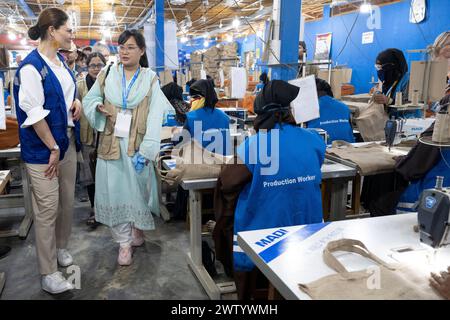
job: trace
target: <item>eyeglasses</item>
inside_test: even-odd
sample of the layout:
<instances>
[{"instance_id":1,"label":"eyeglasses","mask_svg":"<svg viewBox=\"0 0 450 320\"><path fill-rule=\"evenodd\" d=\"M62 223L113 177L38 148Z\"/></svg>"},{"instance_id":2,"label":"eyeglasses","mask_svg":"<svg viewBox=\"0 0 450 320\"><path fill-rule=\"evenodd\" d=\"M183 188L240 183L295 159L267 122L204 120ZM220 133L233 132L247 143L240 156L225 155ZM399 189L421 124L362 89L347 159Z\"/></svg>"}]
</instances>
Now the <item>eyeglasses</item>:
<instances>
[{"instance_id":1,"label":"eyeglasses","mask_svg":"<svg viewBox=\"0 0 450 320\"><path fill-rule=\"evenodd\" d=\"M101 63L102 64L90 64L88 67L91 69L102 69L105 65Z\"/></svg>"},{"instance_id":2,"label":"eyeglasses","mask_svg":"<svg viewBox=\"0 0 450 320\"><path fill-rule=\"evenodd\" d=\"M382 65L380 64L375 64L375 68L377 71L381 71L382 70L387 66L396 65L393 63L387 63Z\"/></svg>"},{"instance_id":3,"label":"eyeglasses","mask_svg":"<svg viewBox=\"0 0 450 320\"><path fill-rule=\"evenodd\" d=\"M133 51L139 48L140 47L134 46L126 46L120 45L119 47L119 51L122 52L128 52Z\"/></svg>"}]
</instances>

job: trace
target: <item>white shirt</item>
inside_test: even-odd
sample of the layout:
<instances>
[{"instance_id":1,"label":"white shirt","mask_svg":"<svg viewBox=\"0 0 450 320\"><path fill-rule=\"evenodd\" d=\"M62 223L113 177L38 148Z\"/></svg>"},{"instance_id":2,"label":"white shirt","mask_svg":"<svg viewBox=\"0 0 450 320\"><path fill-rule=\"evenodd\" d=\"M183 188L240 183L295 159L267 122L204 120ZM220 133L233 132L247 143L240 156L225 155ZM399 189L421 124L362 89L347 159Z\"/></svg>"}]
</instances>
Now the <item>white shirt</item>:
<instances>
[{"instance_id":1,"label":"white shirt","mask_svg":"<svg viewBox=\"0 0 450 320\"><path fill-rule=\"evenodd\" d=\"M26 113L28 118L31 118L29 122L30 125L34 124L45 118L51 111L43 109L45 98L41 75L33 65L30 64L23 67L20 72L20 77L21 83L19 91L19 104L21 109ZM58 65L54 63L43 54L39 53L40 55L49 66L57 78L63 91L68 117L68 127L75 127L72 118L72 113L70 110L73 102L75 90L75 85L72 77L62 62ZM26 125L21 127L27 127Z\"/></svg>"}]
</instances>

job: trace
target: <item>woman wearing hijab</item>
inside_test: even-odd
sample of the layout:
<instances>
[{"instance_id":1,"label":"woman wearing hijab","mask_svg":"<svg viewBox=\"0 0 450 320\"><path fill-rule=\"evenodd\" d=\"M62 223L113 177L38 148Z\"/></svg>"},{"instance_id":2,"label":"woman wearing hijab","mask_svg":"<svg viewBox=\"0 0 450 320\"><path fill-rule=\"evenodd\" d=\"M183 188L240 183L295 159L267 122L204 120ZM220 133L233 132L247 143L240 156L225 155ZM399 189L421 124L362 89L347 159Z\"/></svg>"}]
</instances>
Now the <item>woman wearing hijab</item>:
<instances>
[{"instance_id":1,"label":"woman wearing hijab","mask_svg":"<svg viewBox=\"0 0 450 320\"><path fill-rule=\"evenodd\" d=\"M407 183L407 187L401 195L397 208L397 213L408 212L413 212L414 203L418 201L421 193L425 190L433 188L436 184L436 176L444 176L443 187L450 187L450 149L427 145L420 142L418 142L416 146L396 164L396 170ZM439 102L441 111L447 110L450 102L450 94L448 94ZM424 132L421 136L433 136L435 122L431 127Z\"/></svg>"},{"instance_id":2,"label":"woman wearing hijab","mask_svg":"<svg viewBox=\"0 0 450 320\"><path fill-rule=\"evenodd\" d=\"M328 144L330 144L336 140L342 140L353 144L355 141L350 119L351 115L349 108L343 103L335 99L330 85L324 80L316 78L316 84L319 100L320 118L307 122L307 128L319 128L325 130L329 136Z\"/></svg>"},{"instance_id":3,"label":"woman wearing hijab","mask_svg":"<svg viewBox=\"0 0 450 320\"><path fill-rule=\"evenodd\" d=\"M374 102L386 105L392 105L395 101L396 92L403 92L402 98L406 100L408 96L408 87L409 79L408 66L405 58L403 52L397 49L388 49L379 53L376 59L376 68L378 77L382 84L380 89L374 96Z\"/></svg>"},{"instance_id":4,"label":"woman wearing hijab","mask_svg":"<svg viewBox=\"0 0 450 320\"><path fill-rule=\"evenodd\" d=\"M198 80L190 86L191 106L191 111L186 114L186 121L183 129L188 131L192 137L202 144L202 146L210 151L220 154L225 155L231 154L231 140L229 128L230 119L224 112L215 108L218 99L211 80ZM220 132L222 141L216 141L218 131Z\"/></svg>"},{"instance_id":5,"label":"woman wearing hijab","mask_svg":"<svg viewBox=\"0 0 450 320\"><path fill-rule=\"evenodd\" d=\"M260 82L256 85L255 92L258 93L260 92L269 81L269 80L268 76L266 72L263 72L260 76L259 78Z\"/></svg>"},{"instance_id":6,"label":"woman wearing hijab","mask_svg":"<svg viewBox=\"0 0 450 320\"><path fill-rule=\"evenodd\" d=\"M99 225L95 220L94 204L95 188L93 173L90 167L90 153L94 150L96 142L96 134L94 129L89 124L88 120L83 112L80 119L80 134L83 147L82 151L83 155L83 164L85 176L82 182L86 186L89 199L91 206L91 211L90 216L87 221L87 225L95 228ZM78 98L83 103L83 99L87 94L95 82L98 75L106 64L106 60L102 54L98 52L94 52L87 57L86 64L88 69L88 73L85 78L81 80L77 83L78 91Z\"/></svg>"},{"instance_id":7,"label":"woman wearing hijab","mask_svg":"<svg viewBox=\"0 0 450 320\"><path fill-rule=\"evenodd\" d=\"M168 113L174 111L160 89L156 74L148 66L145 39L138 30L126 30L118 37L120 63L112 66L107 74L105 69L98 75L97 80L83 100L85 114L91 126L98 131L100 135L96 168L95 217L97 221L110 227L114 241L119 244L118 264L124 266L131 265L133 248L145 244L143 230L153 230L155 225L152 213L159 214L157 183L154 168L151 164L159 153L162 127Z\"/></svg>"},{"instance_id":8,"label":"woman wearing hijab","mask_svg":"<svg viewBox=\"0 0 450 320\"><path fill-rule=\"evenodd\" d=\"M248 138L238 147L236 164L225 166L220 175L215 194L215 210L218 217L213 236L216 242L217 256L229 270L232 260L240 300L250 298L252 289L248 287L249 281L253 277L255 266L251 260L235 242L238 232L261 229L318 223L322 222L321 177L321 169L324 159L326 146L323 140L316 132L297 127L289 104L298 96L299 88L279 79L268 83L256 99L254 108L257 115L254 125L257 134ZM260 156L270 154L270 163ZM233 260L228 256L233 250Z\"/></svg>"},{"instance_id":9,"label":"woman wearing hijab","mask_svg":"<svg viewBox=\"0 0 450 320\"><path fill-rule=\"evenodd\" d=\"M189 112L190 108L189 104L184 101L182 95L183 91L181 87L176 84L174 81L160 88L175 110L176 114L175 118L178 126L182 126L185 122L186 118L186 113Z\"/></svg>"}]
</instances>

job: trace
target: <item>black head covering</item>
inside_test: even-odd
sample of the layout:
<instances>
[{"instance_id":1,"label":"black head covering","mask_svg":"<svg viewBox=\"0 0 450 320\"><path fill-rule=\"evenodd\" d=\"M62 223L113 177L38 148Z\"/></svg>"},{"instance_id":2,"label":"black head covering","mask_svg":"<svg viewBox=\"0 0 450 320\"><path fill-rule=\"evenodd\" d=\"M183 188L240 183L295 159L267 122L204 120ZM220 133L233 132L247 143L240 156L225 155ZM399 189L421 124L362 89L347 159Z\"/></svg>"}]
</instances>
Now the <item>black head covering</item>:
<instances>
[{"instance_id":1,"label":"black head covering","mask_svg":"<svg viewBox=\"0 0 450 320\"><path fill-rule=\"evenodd\" d=\"M284 109L288 109L291 103L297 96L299 92L300 88L281 80L274 80L269 82L268 82L264 88L257 96L254 103L254 112L257 114L263 114L269 112L280 111Z\"/></svg>"},{"instance_id":2,"label":"black head covering","mask_svg":"<svg viewBox=\"0 0 450 320\"><path fill-rule=\"evenodd\" d=\"M183 100L183 95L182 97L183 90L181 87L176 84L177 83L172 82L172 83L167 84L161 88L162 91L168 100L170 101L174 99L181 100Z\"/></svg>"},{"instance_id":3,"label":"black head covering","mask_svg":"<svg viewBox=\"0 0 450 320\"><path fill-rule=\"evenodd\" d=\"M331 86L330 86L328 82L322 79L316 78L316 84L317 92L319 97L327 95L331 97L334 97Z\"/></svg>"},{"instance_id":4,"label":"black head covering","mask_svg":"<svg viewBox=\"0 0 450 320\"><path fill-rule=\"evenodd\" d=\"M383 94L386 94L396 81L399 82L402 78L408 71L408 65L403 52L397 49L392 48L381 52L376 59L376 63L383 66L384 79L383 88ZM395 86L392 91L393 93L397 87Z\"/></svg>"},{"instance_id":5,"label":"black head covering","mask_svg":"<svg viewBox=\"0 0 450 320\"><path fill-rule=\"evenodd\" d=\"M210 80L206 80L202 79L195 82L190 86L190 95L192 96L196 95L200 95L205 98L205 107L207 107L214 108L218 100L213 84Z\"/></svg>"},{"instance_id":6,"label":"black head covering","mask_svg":"<svg viewBox=\"0 0 450 320\"><path fill-rule=\"evenodd\" d=\"M193 78L187 82L186 81L186 85L190 86L197 81L195 78Z\"/></svg>"},{"instance_id":7,"label":"black head covering","mask_svg":"<svg viewBox=\"0 0 450 320\"><path fill-rule=\"evenodd\" d=\"M298 95L300 88L281 80L274 80L267 83L262 91L257 96L254 103L254 112L258 115L255 121L254 126L256 130L263 129L271 130L278 123L283 123L295 124L295 120L290 111L290 104Z\"/></svg>"},{"instance_id":8,"label":"black head covering","mask_svg":"<svg viewBox=\"0 0 450 320\"><path fill-rule=\"evenodd\" d=\"M259 79L262 83L266 84L270 81L269 80L268 76L266 72L265 72L261 74L259 78Z\"/></svg>"}]
</instances>

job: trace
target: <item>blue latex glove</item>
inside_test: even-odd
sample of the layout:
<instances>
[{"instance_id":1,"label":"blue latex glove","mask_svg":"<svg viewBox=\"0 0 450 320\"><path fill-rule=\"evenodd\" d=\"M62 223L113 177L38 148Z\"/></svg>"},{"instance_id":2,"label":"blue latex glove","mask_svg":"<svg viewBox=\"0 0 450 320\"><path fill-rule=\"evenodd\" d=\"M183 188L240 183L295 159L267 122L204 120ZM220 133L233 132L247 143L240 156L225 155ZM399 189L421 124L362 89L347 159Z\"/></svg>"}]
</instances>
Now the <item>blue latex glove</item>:
<instances>
[{"instance_id":1,"label":"blue latex glove","mask_svg":"<svg viewBox=\"0 0 450 320\"><path fill-rule=\"evenodd\" d=\"M142 156L139 152L136 152L134 156L132 158L132 162L134 166L137 173L139 174L143 171L144 167L146 164L146 158Z\"/></svg>"}]
</instances>

